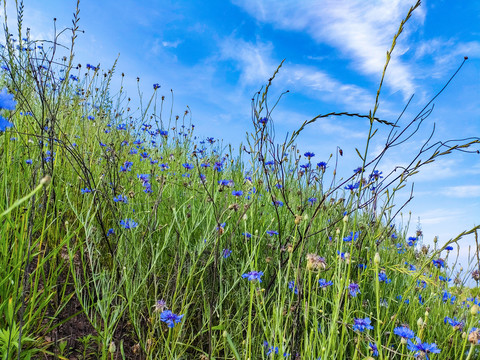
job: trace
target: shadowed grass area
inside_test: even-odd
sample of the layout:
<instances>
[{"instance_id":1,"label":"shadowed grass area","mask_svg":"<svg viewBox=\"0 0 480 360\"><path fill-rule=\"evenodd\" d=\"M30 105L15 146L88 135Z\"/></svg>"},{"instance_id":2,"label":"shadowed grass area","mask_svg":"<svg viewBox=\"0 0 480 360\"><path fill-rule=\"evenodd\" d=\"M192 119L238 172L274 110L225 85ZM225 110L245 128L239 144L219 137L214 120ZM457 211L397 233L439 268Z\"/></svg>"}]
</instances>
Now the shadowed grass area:
<instances>
[{"instance_id":1,"label":"shadowed grass area","mask_svg":"<svg viewBox=\"0 0 480 360\"><path fill-rule=\"evenodd\" d=\"M4 21L6 42L1 52L0 103L0 177L0 349L3 358L112 359L363 359L367 358L392 359L474 359L479 357L478 290L464 286L478 260L462 273L451 263L462 235L478 232L478 225L439 247L424 247L420 228L413 235L393 222L405 204L395 204L395 196L418 171L441 156L478 147L478 138L430 144L426 142L407 167L384 175L381 170L383 155L416 132L431 112L430 103L407 125L376 117L383 80L398 37L418 4L410 9L393 40L372 111L368 115L343 112L321 114L303 124L280 144L274 141L273 107L267 103L268 91L282 64L252 100L252 128L237 154L214 138L197 139L188 108L180 117L165 109L169 104L155 83L150 98L135 105L122 90L110 88L116 67L104 71L99 65L74 66L74 45L78 30L79 10L77 6L71 30L72 41L67 50L59 46L57 36L49 43L32 40L22 24L23 8L21 1L17 4L18 36L12 36ZM329 159L316 159L312 152L300 152L295 142L299 134L315 121L326 116L350 116L370 119L366 149L358 152L359 166L348 179L336 177L340 149ZM369 143L379 127L391 129L384 149L377 157L369 154Z\"/></svg>"}]
</instances>

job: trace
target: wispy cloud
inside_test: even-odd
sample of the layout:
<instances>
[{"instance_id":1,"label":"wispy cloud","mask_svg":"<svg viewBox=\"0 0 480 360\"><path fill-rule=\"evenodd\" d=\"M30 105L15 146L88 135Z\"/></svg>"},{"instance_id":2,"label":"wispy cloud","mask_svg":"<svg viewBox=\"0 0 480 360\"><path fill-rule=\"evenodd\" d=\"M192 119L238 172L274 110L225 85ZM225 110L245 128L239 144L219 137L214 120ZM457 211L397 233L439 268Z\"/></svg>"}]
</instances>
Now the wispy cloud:
<instances>
[{"instance_id":1,"label":"wispy cloud","mask_svg":"<svg viewBox=\"0 0 480 360\"><path fill-rule=\"evenodd\" d=\"M235 3L261 22L271 23L277 28L307 32L316 42L325 43L337 49L352 62L356 69L366 75L379 77L383 68L387 51L390 47L393 35L397 32L399 23L415 1L411 0L380 0L366 2L362 0L345 1L341 0L327 0L322 2L321 7L316 1L287 1L279 2L275 0L234 0ZM397 57L393 57L387 74L386 83L394 91L401 91L406 99L416 90L411 68ZM421 7L413 14L416 21L423 22L425 15L425 10ZM395 55L401 54L407 51L403 41L399 41ZM409 32L407 28L402 36L407 37Z\"/></svg>"},{"instance_id":2,"label":"wispy cloud","mask_svg":"<svg viewBox=\"0 0 480 360\"><path fill-rule=\"evenodd\" d=\"M450 186L446 187L441 190L441 193L446 196L460 198L467 198L480 197L480 185L460 185L456 186Z\"/></svg>"},{"instance_id":3,"label":"wispy cloud","mask_svg":"<svg viewBox=\"0 0 480 360\"><path fill-rule=\"evenodd\" d=\"M415 52L415 59L419 60L420 59L431 58L434 64L429 66L429 71L424 73L431 77L438 78L442 78L455 67L459 65L463 57L466 56L472 59L476 59L480 58L480 42L476 41L462 42L452 38L448 39L439 38L435 38L421 42ZM417 78L421 78L423 77L422 73L416 74Z\"/></svg>"},{"instance_id":4,"label":"wispy cloud","mask_svg":"<svg viewBox=\"0 0 480 360\"><path fill-rule=\"evenodd\" d=\"M238 69L241 73L240 81L242 85L254 85L263 84L273 73L278 64L274 62L272 58L273 44L269 42L262 42L258 40L256 43L250 42L240 39L230 37L223 40L220 44L220 60L233 60L237 63Z\"/></svg>"},{"instance_id":5,"label":"wispy cloud","mask_svg":"<svg viewBox=\"0 0 480 360\"><path fill-rule=\"evenodd\" d=\"M182 42L181 40L177 40L175 41L162 41L162 46L165 47L177 48L179 44L183 43Z\"/></svg>"},{"instance_id":6,"label":"wispy cloud","mask_svg":"<svg viewBox=\"0 0 480 360\"><path fill-rule=\"evenodd\" d=\"M366 113L374 101L374 95L356 84L343 83L327 73L312 66L290 63L284 64L277 77L277 86L295 92L299 92L312 98L331 103L338 103L347 105L355 111ZM254 43L230 37L222 42L220 46L220 60L234 60L240 73L240 82L242 86L251 85L263 85L273 73L281 61L274 58L274 45L269 42L262 42L258 40Z\"/></svg>"}]
</instances>

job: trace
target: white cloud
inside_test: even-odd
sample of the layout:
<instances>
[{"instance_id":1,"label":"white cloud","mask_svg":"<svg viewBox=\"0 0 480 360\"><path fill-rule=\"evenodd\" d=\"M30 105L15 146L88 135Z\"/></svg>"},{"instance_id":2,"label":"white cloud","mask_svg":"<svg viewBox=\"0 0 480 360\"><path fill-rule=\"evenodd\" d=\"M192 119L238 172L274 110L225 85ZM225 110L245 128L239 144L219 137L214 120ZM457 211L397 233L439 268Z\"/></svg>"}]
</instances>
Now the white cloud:
<instances>
[{"instance_id":1,"label":"white cloud","mask_svg":"<svg viewBox=\"0 0 480 360\"><path fill-rule=\"evenodd\" d=\"M451 197L463 198L467 198L480 197L480 185L461 185L457 186L451 186L443 188L441 191L442 194Z\"/></svg>"},{"instance_id":2,"label":"white cloud","mask_svg":"<svg viewBox=\"0 0 480 360\"><path fill-rule=\"evenodd\" d=\"M347 105L355 112L368 113L369 108L374 102L374 95L354 84L345 84L334 78L329 74L314 67L289 63L285 63L277 76L277 88L287 89L295 93L300 92L312 98L331 103L339 103ZM233 60L237 62L240 73L240 85L263 85L272 76L280 61L274 59L273 54L274 48L271 42L265 43L258 41L254 43L230 37L223 41L220 46L220 60Z\"/></svg>"},{"instance_id":3,"label":"white cloud","mask_svg":"<svg viewBox=\"0 0 480 360\"><path fill-rule=\"evenodd\" d=\"M390 47L393 36L397 33L398 25L415 1L411 0L380 0L372 1L354 0L296 1L256 0L234 0L235 3L261 22L271 23L278 28L290 30L303 31L309 34L315 41L328 44L338 49L346 57L350 59L355 67L361 72L366 75L379 77L383 69L387 51ZM409 97L415 90L415 85L410 67L395 56L407 52L407 48L403 47L403 41L399 41L387 73L386 84L390 86L393 91L401 91L405 98ZM420 8L415 11L413 18L422 23L425 16L425 10ZM402 38L408 36L408 28L402 33Z\"/></svg>"},{"instance_id":4,"label":"white cloud","mask_svg":"<svg viewBox=\"0 0 480 360\"><path fill-rule=\"evenodd\" d=\"M425 72L429 77L442 78L455 67L459 66L464 56L468 56L471 59L480 58L480 42L476 41L464 42L460 42L456 39L450 38L451 39L434 38L420 43L415 53L415 60L431 57L433 62L433 66L429 66L428 72ZM420 73L415 75L419 78L426 76Z\"/></svg>"},{"instance_id":5,"label":"white cloud","mask_svg":"<svg viewBox=\"0 0 480 360\"><path fill-rule=\"evenodd\" d=\"M180 43L181 45L182 41L181 40L177 40L175 41L170 42L168 41L162 41L162 46L165 47L177 48Z\"/></svg>"},{"instance_id":6,"label":"white cloud","mask_svg":"<svg viewBox=\"0 0 480 360\"><path fill-rule=\"evenodd\" d=\"M273 45L269 42L262 42L258 40L254 43L249 42L239 39L232 38L230 37L221 42L220 47L221 60L234 60L238 63L238 67L241 73L241 81L242 85L255 85L264 84L273 73L278 64L274 63L272 57Z\"/></svg>"}]
</instances>

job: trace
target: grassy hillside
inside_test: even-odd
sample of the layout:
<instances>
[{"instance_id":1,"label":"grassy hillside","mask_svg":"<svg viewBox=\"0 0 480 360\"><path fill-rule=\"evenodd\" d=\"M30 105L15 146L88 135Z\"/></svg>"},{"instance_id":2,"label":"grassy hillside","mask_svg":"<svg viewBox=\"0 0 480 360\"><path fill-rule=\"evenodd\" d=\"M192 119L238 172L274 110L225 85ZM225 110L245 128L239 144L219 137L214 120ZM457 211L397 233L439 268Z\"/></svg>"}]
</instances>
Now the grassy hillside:
<instances>
[{"instance_id":1,"label":"grassy hillside","mask_svg":"<svg viewBox=\"0 0 480 360\"><path fill-rule=\"evenodd\" d=\"M462 235L477 232L477 226L442 246L424 247L421 232L396 227L394 221L403 204L395 204L395 196L420 168L453 151L478 145L478 139L423 149L426 160L410 159L408 168L384 175L380 169L383 155L413 133L426 114L425 110L404 127L376 116L378 96L370 114L336 113L321 115L305 123L281 144L273 141L274 127L271 115L276 101L268 102L268 90L279 69L252 101L252 122L245 144L236 152L230 147L221 147L217 138L198 139L188 110L177 116L155 83L150 98L137 103L110 84L117 71L88 64L75 64L74 45L78 29L78 8L73 20L72 41L64 51L56 39L42 43L30 38L22 22L22 5L17 8L19 23L16 30L6 28L6 42L1 50L0 117L0 350L4 359L281 359L415 359L474 359L479 358L478 297L464 284L471 273L451 266ZM359 151L359 166L348 179L336 177L340 149L329 159L316 159L315 154L298 150L295 138L312 123L325 116L353 116L371 120L366 149ZM379 157L370 156L368 142L379 127L392 128L390 139ZM387 56L386 68L403 26L403 22Z\"/></svg>"}]
</instances>

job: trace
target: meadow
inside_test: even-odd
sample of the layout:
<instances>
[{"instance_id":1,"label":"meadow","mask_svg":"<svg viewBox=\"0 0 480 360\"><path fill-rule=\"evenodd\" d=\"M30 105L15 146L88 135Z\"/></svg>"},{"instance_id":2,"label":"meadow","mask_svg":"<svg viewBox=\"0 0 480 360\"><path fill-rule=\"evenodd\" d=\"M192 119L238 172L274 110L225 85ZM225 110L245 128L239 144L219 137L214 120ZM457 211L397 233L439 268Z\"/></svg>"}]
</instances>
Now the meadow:
<instances>
[{"instance_id":1,"label":"meadow","mask_svg":"<svg viewBox=\"0 0 480 360\"><path fill-rule=\"evenodd\" d=\"M0 349L3 359L476 359L480 358L479 291L465 284L480 281L479 258L477 249L468 269L460 269L454 264L463 235L478 234L479 226L469 229L442 245L426 246L420 228L414 230L397 226L394 221L404 206L394 199L429 164L456 151L476 152L480 138L425 144L405 169L382 173L382 157L417 132L432 110L431 103L443 89L405 126L397 121L377 118L383 80L397 40L416 6L410 9L391 44L374 104L369 114L338 112L320 115L305 122L280 144L274 140L274 111L278 100L267 97L282 63L253 98L251 123L245 143L237 150L211 137L198 138L189 109L179 112L170 105L173 94L162 95L159 84L152 84L150 97L133 101L123 88L112 88L112 78L124 75L97 65L75 63L74 47L79 31L79 6L75 11L71 28L57 33L71 33L71 43L59 45L57 37L45 42L31 39L23 19L22 2L16 4L17 27L10 30L5 9L5 41L1 50L0 90ZM329 159L319 159L307 149L301 150L296 142L299 134L324 117L356 117L370 120L366 149L358 150L358 166L347 179L337 176L341 148L337 148ZM389 130L384 150L377 157L370 154L369 143L380 128Z\"/></svg>"}]
</instances>

